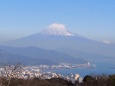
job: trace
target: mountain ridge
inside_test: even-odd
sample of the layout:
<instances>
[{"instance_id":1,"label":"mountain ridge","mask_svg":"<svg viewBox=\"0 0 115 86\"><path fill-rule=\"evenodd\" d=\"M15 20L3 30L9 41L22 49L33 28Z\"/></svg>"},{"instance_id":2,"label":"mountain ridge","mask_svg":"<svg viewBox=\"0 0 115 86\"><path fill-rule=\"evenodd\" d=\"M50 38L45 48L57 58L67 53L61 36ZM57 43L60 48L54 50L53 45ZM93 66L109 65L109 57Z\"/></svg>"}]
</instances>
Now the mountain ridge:
<instances>
[{"instance_id":1,"label":"mountain ridge","mask_svg":"<svg viewBox=\"0 0 115 86\"><path fill-rule=\"evenodd\" d=\"M35 34L28 36L15 40L4 43L2 44L4 45L16 47L23 47L34 46L45 49L54 50L61 52L67 53L67 54L69 53L65 51L64 48L69 49L71 49L75 51L79 51L83 52L92 53L96 54L103 55L110 57L115 57L115 44L107 44L92 40L86 38L79 35L73 34L75 35L69 35L69 37L66 33L66 37L64 33L63 32L63 36L61 32L56 34L47 34L47 35L44 33L41 34L42 30L41 32ZM59 31L61 30L62 32L67 30L63 24L53 24L49 26L48 26L47 30L49 28L58 29ZM63 51L62 51L58 49L63 49ZM76 57L74 54L73 57Z\"/></svg>"},{"instance_id":2,"label":"mountain ridge","mask_svg":"<svg viewBox=\"0 0 115 86\"><path fill-rule=\"evenodd\" d=\"M83 59L79 58L75 58L67 54L58 52L56 51L50 50L46 50L31 46L29 47L17 47L19 48L15 47L1 46L0 45L0 49L3 51L9 52L6 54L8 54L6 62L7 61L8 63L8 61L12 62L13 59L14 62L18 62L18 60L21 64L21 60L23 65L25 60L25 64L31 65L32 64L36 65L39 64L37 65L41 64L45 64L49 65L53 64L68 63L76 64L79 63L83 63L88 62ZM0 58L2 62L3 57L1 57L6 55L5 53L4 55L0 53Z\"/></svg>"}]
</instances>

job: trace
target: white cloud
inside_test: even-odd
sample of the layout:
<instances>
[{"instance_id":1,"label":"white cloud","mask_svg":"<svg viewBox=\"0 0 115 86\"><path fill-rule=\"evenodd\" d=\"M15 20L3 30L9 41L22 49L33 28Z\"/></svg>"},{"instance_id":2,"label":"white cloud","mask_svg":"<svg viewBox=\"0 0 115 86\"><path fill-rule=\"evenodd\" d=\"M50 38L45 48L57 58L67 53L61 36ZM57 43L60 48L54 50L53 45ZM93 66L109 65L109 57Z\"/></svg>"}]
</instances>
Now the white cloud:
<instances>
[{"instance_id":1,"label":"white cloud","mask_svg":"<svg viewBox=\"0 0 115 86\"><path fill-rule=\"evenodd\" d=\"M111 44L111 41L105 40L101 42L103 42L103 43L107 44Z\"/></svg>"}]
</instances>

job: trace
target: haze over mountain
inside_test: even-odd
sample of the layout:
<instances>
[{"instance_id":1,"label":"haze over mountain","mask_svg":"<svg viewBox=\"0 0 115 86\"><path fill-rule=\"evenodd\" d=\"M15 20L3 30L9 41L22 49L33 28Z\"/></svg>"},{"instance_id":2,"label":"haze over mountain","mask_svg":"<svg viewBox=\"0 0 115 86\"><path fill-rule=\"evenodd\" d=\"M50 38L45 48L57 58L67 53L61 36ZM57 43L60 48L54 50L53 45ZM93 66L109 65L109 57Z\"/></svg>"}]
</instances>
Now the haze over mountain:
<instances>
[{"instance_id":1,"label":"haze over mountain","mask_svg":"<svg viewBox=\"0 0 115 86\"><path fill-rule=\"evenodd\" d=\"M0 46L0 63L8 64L11 63L20 63L26 65L39 65L41 64L50 65L64 63L72 64L81 63L87 63L87 61L80 58L75 58L67 54L54 51L50 50L46 50L35 47L30 47L20 48L22 47L18 48L11 47L5 46Z\"/></svg>"},{"instance_id":2,"label":"haze over mountain","mask_svg":"<svg viewBox=\"0 0 115 86\"><path fill-rule=\"evenodd\" d=\"M115 44L109 44L96 41L92 40L89 39L84 37L77 34L75 34L69 31L67 31L66 27L62 24L55 23L50 25L47 28L40 32L23 38L18 39L4 43L2 44L5 45L15 47L22 47L35 46L40 48L54 50L66 53L72 56L76 57L80 56L81 58L82 56L82 54L86 53L90 54L88 56L91 54L104 56L111 57L115 57ZM78 55L79 53L76 52L81 52L80 55Z\"/></svg>"}]
</instances>

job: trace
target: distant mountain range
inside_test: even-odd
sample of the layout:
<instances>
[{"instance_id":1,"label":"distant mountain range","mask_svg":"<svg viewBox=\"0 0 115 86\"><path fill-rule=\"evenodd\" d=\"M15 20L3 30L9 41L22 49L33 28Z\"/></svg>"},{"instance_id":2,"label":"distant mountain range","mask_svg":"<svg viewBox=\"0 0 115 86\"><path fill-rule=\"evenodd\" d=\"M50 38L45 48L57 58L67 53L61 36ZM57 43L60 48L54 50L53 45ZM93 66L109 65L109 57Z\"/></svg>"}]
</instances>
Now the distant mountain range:
<instances>
[{"instance_id":1,"label":"distant mountain range","mask_svg":"<svg viewBox=\"0 0 115 86\"><path fill-rule=\"evenodd\" d=\"M78 58L78 59L71 56L67 54L58 52L57 51L47 50L42 49L35 47L30 47L20 48L22 47L18 48L11 47L5 46L0 46L1 51L0 52L0 63L7 63L5 64L12 63L20 63L26 65L39 65L41 64L50 65L64 63L69 63L74 64L81 63L85 63L88 61Z\"/></svg>"},{"instance_id":2,"label":"distant mountain range","mask_svg":"<svg viewBox=\"0 0 115 86\"><path fill-rule=\"evenodd\" d=\"M74 58L89 59L104 59L115 58L115 44L108 44L91 40L79 35L71 33L72 32L67 31L64 25L56 23L49 26L44 30L38 33L22 38L7 42L3 43L0 44L2 45L16 47L28 47L23 49L19 50L20 48L13 50L9 49L8 52L15 54L26 56L36 57L34 58L36 58L38 54L39 54L41 58L44 58L44 56L42 57L41 53L46 52L44 53L47 58L49 58L50 57L51 59L61 57L60 60L65 61L68 57L68 61L71 57L74 61ZM56 55L54 55L52 57L49 56L50 52L52 52ZM41 49L40 53L36 51L38 51L35 47L41 48ZM32 51L32 47L30 48L29 46L35 46L34 49L34 51ZM31 50L29 51L24 51L24 49ZM47 49L44 51L42 51L42 49ZM57 60L56 60L57 62L59 61ZM24 52L21 52L22 51ZM64 55L66 56L63 56Z\"/></svg>"}]
</instances>

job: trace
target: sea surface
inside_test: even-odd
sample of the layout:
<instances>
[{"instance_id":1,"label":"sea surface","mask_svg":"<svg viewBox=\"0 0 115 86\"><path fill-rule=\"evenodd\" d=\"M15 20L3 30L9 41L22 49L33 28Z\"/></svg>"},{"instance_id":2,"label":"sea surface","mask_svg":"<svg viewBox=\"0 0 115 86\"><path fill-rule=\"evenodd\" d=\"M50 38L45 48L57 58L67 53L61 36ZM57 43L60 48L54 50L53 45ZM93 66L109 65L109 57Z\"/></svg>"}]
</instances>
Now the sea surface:
<instances>
[{"instance_id":1,"label":"sea surface","mask_svg":"<svg viewBox=\"0 0 115 86\"><path fill-rule=\"evenodd\" d=\"M110 62L105 61L107 62L105 62L101 61L97 63L96 61L95 65L96 63L96 68L78 68L68 69L54 70L53 71L53 72L60 73L64 75L75 74L80 74L81 77L83 77L87 75L102 75L103 74L108 75L115 74L115 61L114 60Z\"/></svg>"},{"instance_id":2,"label":"sea surface","mask_svg":"<svg viewBox=\"0 0 115 86\"><path fill-rule=\"evenodd\" d=\"M115 74L115 69L101 68L92 69L90 68L80 68L82 69L78 68L80 69L75 68L73 69L65 69L57 70L53 70L53 72L60 73L64 75L76 74L80 74L81 77L83 77L87 75L100 75L105 74L106 75Z\"/></svg>"}]
</instances>

